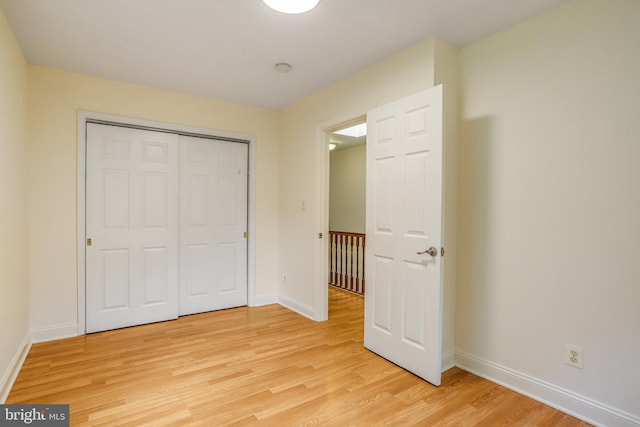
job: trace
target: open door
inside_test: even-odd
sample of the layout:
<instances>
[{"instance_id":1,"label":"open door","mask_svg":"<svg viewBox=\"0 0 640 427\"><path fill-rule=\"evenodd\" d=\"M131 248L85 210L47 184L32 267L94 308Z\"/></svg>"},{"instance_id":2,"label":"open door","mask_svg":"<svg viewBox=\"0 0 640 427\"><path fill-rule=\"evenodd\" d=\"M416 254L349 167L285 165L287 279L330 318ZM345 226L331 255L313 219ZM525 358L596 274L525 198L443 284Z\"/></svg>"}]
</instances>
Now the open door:
<instances>
[{"instance_id":1,"label":"open door","mask_svg":"<svg viewBox=\"0 0 640 427\"><path fill-rule=\"evenodd\" d=\"M367 236L365 314L365 347L435 385L441 385L442 336L442 195L442 86L437 86L367 112L367 208L366 231Z\"/></svg>"}]
</instances>

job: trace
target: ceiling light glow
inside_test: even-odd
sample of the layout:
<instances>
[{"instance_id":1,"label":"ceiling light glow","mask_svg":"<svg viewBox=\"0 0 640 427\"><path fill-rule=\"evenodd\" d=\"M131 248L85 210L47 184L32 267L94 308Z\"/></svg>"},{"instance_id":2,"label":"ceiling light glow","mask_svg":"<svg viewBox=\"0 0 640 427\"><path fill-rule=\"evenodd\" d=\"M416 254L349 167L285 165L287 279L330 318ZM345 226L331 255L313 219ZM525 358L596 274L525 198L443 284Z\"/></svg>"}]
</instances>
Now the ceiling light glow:
<instances>
[{"instance_id":1,"label":"ceiling light glow","mask_svg":"<svg viewBox=\"0 0 640 427\"><path fill-rule=\"evenodd\" d=\"M277 11L288 14L298 14L307 12L314 8L319 4L319 0L263 0L264 3L271 8Z\"/></svg>"},{"instance_id":2,"label":"ceiling light glow","mask_svg":"<svg viewBox=\"0 0 640 427\"><path fill-rule=\"evenodd\" d=\"M336 134L353 137L361 137L367 135L367 126L366 122L364 123L353 126L340 130L333 132Z\"/></svg>"}]
</instances>

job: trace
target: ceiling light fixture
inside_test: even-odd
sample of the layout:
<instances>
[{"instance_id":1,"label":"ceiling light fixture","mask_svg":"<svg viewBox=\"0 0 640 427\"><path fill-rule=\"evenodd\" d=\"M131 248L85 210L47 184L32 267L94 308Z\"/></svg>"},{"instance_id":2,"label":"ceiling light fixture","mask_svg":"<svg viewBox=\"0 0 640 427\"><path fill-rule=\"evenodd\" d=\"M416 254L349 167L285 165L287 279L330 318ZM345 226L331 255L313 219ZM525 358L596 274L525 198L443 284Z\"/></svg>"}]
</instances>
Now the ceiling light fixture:
<instances>
[{"instance_id":1,"label":"ceiling light fixture","mask_svg":"<svg viewBox=\"0 0 640 427\"><path fill-rule=\"evenodd\" d=\"M337 144L332 142L330 143L329 144L329 150L332 151L336 149L337 145Z\"/></svg>"},{"instance_id":2,"label":"ceiling light fixture","mask_svg":"<svg viewBox=\"0 0 640 427\"><path fill-rule=\"evenodd\" d=\"M314 8L319 4L319 0L263 0L264 3L271 8L277 11L288 14L299 14L307 12Z\"/></svg>"}]
</instances>

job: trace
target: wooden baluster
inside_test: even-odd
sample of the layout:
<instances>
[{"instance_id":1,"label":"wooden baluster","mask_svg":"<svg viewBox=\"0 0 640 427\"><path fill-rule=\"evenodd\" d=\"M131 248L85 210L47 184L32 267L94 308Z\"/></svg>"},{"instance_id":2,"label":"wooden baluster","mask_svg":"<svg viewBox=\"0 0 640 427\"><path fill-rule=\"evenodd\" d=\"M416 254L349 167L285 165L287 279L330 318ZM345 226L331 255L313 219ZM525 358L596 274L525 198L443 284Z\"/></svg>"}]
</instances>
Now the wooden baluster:
<instances>
[{"instance_id":1,"label":"wooden baluster","mask_svg":"<svg viewBox=\"0 0 640 427\"><path fill-rule=\"evenodd\" d=\"M353 256L353 236L349 235L348 254L348 265L349 271L348 282L348 286L350 291L353 291L353 270L352 266Z\"/></svg>"},{"instance_id":2,"label":"wooden baluster","mask_svg":"<svg viewBox=\"0 0 640 427\"><path fill-rule=\"evenodd\" d=\"M333 237L333 242L335 246L333 254L333 285L337 287L340 280L338 266L338 259L340 247L340 236L336 234Z\"/></svg>"},{"instance_id":3,"label":"wooden baluster","mask_svg":"<svg viewBox=\"0 0 640 427\"><path fill-rule=\"evenodd\" d=\"M343 277L342 270L342 238L343 238L342 234L339 234L338 237L339 246L338 253L339 258L338 261L338 278L337 283L338 281L338 287L342 288L342 281Z\"/></svg>"},{"instance_id":4,"label":"wooden baluster","mask_svg":"<svg viewBox=\"0 0 640 427\"><path fill-rule=\"evenodd\" d=\"M343 289L347 289L348 278L347 263L347 253L348 237L347 235L343 235L342 260L342 287Z\"/></svg>"},{"instance_id":5,"label":"wooden baluster","mask_svg":"<svg viewBox=\"0 0 640 427\"><path fill-rule=\"evenodd\" d=\"M356 265L357 281L358 285L357 286L357 292L360 293L360 282L362 274L362 270L360 265L361 247L361 236L357 236L357 253L355 261Z\"/></svg>"},{"instance_id":6,"label":"wooden baluster","mask_svg":"<svg viewBox=\"0 0 640 427\"><path fill-rule=\"evenodd\" d=\"M340 285L340 260L341 254L340 256L341 246L341 237L338 233L336 236L336 247L335 252L336 250L335 259L335 272L336 270L335 277L335 286L339 287Z\"/></svg>"},{"instance_id":7,"label":"wooden baluster","mask_svg":"<svg viewBox=\"0 0 640 427\"><path fill-rule=\"evenodd\" d=\"M359 258L358 260L359 254L359 236L355 235L354 234L353 255L353 278L354 282L353 291L357 294L359 289L358 280L358 275L359 267L358 269Z\"/></svg>"},{"instance_id":8,"label":"wooden baluster","mask_svg":"<svg viewBox=\"0 0 640 427\"><path fill-rule=\"evenodd\" d=\"M329 232L329 284L334 284L334 279L333 274L334 276L333 267L333 243L335 235L331 232Z\"/></svg>"},{"instance_id":9,"label":"wooden baluster","mask_svg":"<svg viewBox=\"0 0 640 427\"><path fill-rule=\"evenodd\" d=\"M360 243L360 270L359 268L360 273L359 278L360 276L360 282L359 293L364 294L364 236L361 236Z\"/></svg>"},{"instance_id":10,"label":"wooden baluster","mask_svg":"<svg viewBox=\"0 0 640 427\"><path fill-rule=\"evenodd\" d=\"M346 233L344 236L344 248L343 246L344 260L343 269L344 275L343 288L348 290L349 288L349 277L348 264L349 260L348 257L349 237Z\"/></svg>"},{"instance_id":11,"label":"wooden baluster","mask_svg":"<svg viewBox=\"0 0 640 427\"><path fill-rule=\"evenodd\" d=\"M350 241L350 237L349 235L345 235L345 284L344 288L347 290L350 290L350 279L349 264L350 260L349 253Z\"/></svg>"}]
</instances>

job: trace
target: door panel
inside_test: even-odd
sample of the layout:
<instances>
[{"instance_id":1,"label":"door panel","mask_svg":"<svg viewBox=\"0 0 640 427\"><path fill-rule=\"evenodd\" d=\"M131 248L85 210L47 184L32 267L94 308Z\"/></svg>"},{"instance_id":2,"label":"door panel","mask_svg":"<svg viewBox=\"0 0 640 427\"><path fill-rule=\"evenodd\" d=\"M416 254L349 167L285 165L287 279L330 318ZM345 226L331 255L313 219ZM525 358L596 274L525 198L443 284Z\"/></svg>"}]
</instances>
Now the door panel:
<instances>
[{"instance_id":1,"label":"door panel","mask_svg":"<svg viewBox=\"0 0 640 427\"><path fill-rule=\"evenodd\" d=\"M161 303L167 300L167 282L166 277L167 267L167 252L166 248L145 248L143 251L143 266L144 300L144 305L155 304Z\"/></svg>"},{"instance_id":2,"label":"door panel","mask_svg":"<svg viewBox=\"0 0 640 427\"><path fill-rule=\"evenodd\" d=\"M246 144L184 136L180 136L181 161L180 188L184 202L180 208L180 280L181 284L180 299L180 315L247 305L247 248L244 234L247 229L247 170L248 148Z\"/></svg>"},{"instance_id":3,"label":"door panel","mask_svg":"<svg viewBox=\"0 0 640 427\"><path fill-rule=\"evenodd\" d=\"M387 334L391 334L391 321L392 309L391 304L392 280L393 276L392 272L393 262L393 258L389 258L380 256L375 256L374 274L376 278L374 282L374 291L372 296L373 302L372 325L379 331Z\"/></svg>"},{"instance_id":4,"label":"door panel","mask_svg":"<svg viewBox=\"0 0 640 427\"><path fill-rule=\"evenodd\" d=\"M104 295L104 300L102 306L103 309L112 309L123 308L125 309L129 307L129 287L130 283L129 268L129 263L130 255L128 249L118 249L112 250L104 249L102 252L102 280L98 281L100 288L99 292Z\"/></svg>"},{"instance_id":5,"label":"door panel","mask_svg":"<svg viewBox=\"0 0 640 427\"><path fill-rule=\"evenodd\" d=\"M128 229L129 225L129 180L129 171L103 168L102 170L103 176L104 195L103 195L104 215L103 228L115 228Z\"/></svg>"},{"instance_id":6,"label":"door panel","mask_svg":"<svg viewBox=\"0 0 640 427\"><path fill-rule=\"evenodd\" d=\"M367 242L366 282L370 284L365 295L365 346L371 350L436 385L440 385L442 336L442 280L440 250L442 239L442 87L439 86L377 108L367 114L368 129L367 142ZM423 252L431 246L437 249L435 256Z\"/></svg>"},{"instance_id":7,"label":"door panel","mask_svg":"<svg viewBox=\"0 0 640 427\"><path fill-rule=\"evenodd\" d=\"M414 321L417 319L424 319L425 317L423 301L425 297L426 269L422 264L404 261L403 266L403 276L405 287L402 298L402 340L423 350L426 344L424 340L424 322Z\"/></svg>"},{"instance_id":8,"label":"door panel","mask_svg":"<svg viewBox=\"0 0 640 427\"><path fill-rule=\"evenodd\" d=\"M162 228L167 228L167 218L169 203L167 199L168 193L168 177L166 173L154 173L144 173L144 214L143 229Z\"/></svg>"},{"instance_id":9,"label":"door panel","mask_svg":"<svg viewBox=\"0 0 640 427\"><path fill-rule=\"evenodd\" d=\"M186 287L186 297L194 297L206 295L207 291L207 269L209 249L209 244L186 244L186 279L184 283Z\"/></svg>"},{"instance_id":10,"label":"door panel","mask_svg":"<svg viewBox=\"0 0 640 427\"><path fill-rule=\"evenodd\" d=\"M176 318L178 303L178 221L175 202L178 198L178 135L90 123L87 127L86 224L86 237L92 241L86 247L86 332L92 332Z\"/></svg>"}]
</instances>

